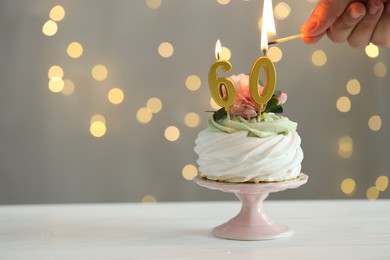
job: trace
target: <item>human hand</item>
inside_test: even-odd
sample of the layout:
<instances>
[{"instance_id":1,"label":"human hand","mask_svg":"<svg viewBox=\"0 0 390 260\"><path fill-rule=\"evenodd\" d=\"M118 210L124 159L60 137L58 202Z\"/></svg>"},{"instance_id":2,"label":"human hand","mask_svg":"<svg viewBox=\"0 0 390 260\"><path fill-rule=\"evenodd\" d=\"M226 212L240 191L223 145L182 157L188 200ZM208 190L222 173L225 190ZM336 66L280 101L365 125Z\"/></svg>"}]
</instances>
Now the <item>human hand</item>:
<instances>
[{"instance_id":1,"label":"human hand","mask_svg":"<svg viewBox=\"0 0 390 260\"><path fill-rule=\"evenodd\" d=\"M355 48L363 48L371 42L380 47L390 47L390 1L386 0L320 0L312 14L306 22L301 28L303 39L306 43L316 43L326 34L331 41L338 42L348 41L349 45Z\"/></svg>"}]
</instances>

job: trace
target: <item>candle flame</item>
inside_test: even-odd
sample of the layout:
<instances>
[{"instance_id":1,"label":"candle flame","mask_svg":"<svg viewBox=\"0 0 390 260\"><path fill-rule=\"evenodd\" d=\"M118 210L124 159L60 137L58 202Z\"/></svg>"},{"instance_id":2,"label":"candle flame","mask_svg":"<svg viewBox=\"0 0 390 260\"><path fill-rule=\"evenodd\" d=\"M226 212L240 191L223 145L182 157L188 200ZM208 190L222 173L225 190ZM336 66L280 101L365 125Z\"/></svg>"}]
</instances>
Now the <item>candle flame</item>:
<instances>
[{"instance_id":1,"label":"candle flame","mask_svg":"<svg viewBox=\"0 0 390 260\"><path fill-rule=\"evenodd\" d=\"M222 52L222 48L220 40L217 40L215 50L215 56L217 60L219 60Z\"/></svg>"},{"instance_id":2,"label":"candle flame","mask_svg":"<svg viewBox=\"0 0 390 260\"><path fill-rule=\"evenodd\" d=\"M264 0L263 11L262 20L261 41L261 49L264 53L268 50L268 37L276 34L275 24L273 12L273 7L272 0Z\"/></svg>"}]
</instances>

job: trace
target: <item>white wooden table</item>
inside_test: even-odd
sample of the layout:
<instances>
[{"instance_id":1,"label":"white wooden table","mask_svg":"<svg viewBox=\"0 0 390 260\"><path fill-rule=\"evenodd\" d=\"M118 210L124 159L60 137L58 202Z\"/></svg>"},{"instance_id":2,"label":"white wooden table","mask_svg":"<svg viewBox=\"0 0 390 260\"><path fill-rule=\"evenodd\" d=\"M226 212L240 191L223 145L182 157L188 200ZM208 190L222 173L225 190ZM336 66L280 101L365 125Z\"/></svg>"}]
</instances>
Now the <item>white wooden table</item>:
<instances>
[{"instance_id":1,"label":"white wooden table","mask_svg":"<svg viewBox=\"0 0 390 260\"><path fill-rule=\"evenodd\" d=\"M211 228L224 222L236 215L240 208L240 202L207 202L142 204L107 204L23 206L0 206L0 260L28 259L160 259L296 259L390 259L390 199L373 202L348 200L349 201L265 201L264 209L273 219L294 228L293 237L264 241L236 241L220 239L211 235Z\"/></svg>"}]
</instances>

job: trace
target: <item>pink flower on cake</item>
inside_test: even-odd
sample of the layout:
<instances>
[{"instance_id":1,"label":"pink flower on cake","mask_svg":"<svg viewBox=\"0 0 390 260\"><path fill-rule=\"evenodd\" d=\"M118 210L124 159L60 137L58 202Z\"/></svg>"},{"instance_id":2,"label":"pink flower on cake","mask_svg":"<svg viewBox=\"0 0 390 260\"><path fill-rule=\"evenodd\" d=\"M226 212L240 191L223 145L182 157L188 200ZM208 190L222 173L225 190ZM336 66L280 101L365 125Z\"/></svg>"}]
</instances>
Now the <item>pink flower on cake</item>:
<instances>
[{"instance_id":1,"label":"pink flower on cake","mask_svg":"<svg viewBox=\"0 0 390 260\"><path fill-rule=\"evenodd\" d=\"M234 84L237 96L235 101L230 110L231 114L241 116L249 120L249 119L257 116L257 112L258 106L252 98L250 94L249 85L249 75L241 74L238 75L234 75L229 78ZM263 92L263 87L259 86L259 92ZM265 105L264 108L265 110Z\"/></svg>"},{"instance_id":2,"label":"pink flower on cake","mask_svg":"<svg viewBox=\"0 0 390 260\"><path fill-rule=\"evenodd\" d=\"M280 94L276 96L276 97L278 101L278 105L283 105L287 100L287 94L283 92L280 92Z\"/></svg>"},{"instance_id":3,"label":"pink flower on cake","mask_svg":"<svg viewBox=\"0 0 390 260\"><path fill-rule=\"evenodd\" d=\"M230 114L240 116L248 120L249 120L258 116L258 106L252 98L250 94L249 83L249 75L241 74L237 75L234 75L228 78L232 81L235 88L236 94L236 98L234 104L230 108ZM282 105L287 101L287 94L283 92L279 91L275 91L272 98L263 106L263 110L260 112L282 113L283 111ZM226 90L223 86L221 89L222 94L222 98L226 98ZM215 118L221 118L227 114L223 112L218 114ZM262 93L265 87L258 85L259 93ZM220 109L219 111L224 111L224 109Z\"/></svg>"}]
</instances>

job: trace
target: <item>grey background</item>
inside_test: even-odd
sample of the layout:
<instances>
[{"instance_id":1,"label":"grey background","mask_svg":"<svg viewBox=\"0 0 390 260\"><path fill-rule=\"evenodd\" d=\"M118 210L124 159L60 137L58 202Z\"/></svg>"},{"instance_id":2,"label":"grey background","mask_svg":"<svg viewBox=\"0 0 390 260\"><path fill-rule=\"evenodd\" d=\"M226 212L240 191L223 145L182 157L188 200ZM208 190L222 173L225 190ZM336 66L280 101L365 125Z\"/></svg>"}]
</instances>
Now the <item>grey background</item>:
<instances>
[{"instance_id":1,"label":"grey background","mask_svg":"<svg viewBox=\"0 0 390 260\"><path fill-rule=\"evenodd\" d=\"M194 1L164 0L158 10L150 10L144 1L106 0L60 1L40 0L1 0L0 8L0 204L114 202L137 202L150 193L159 201L224 200L234 199L233 195L204 189L182 177L181 171L186 164L196 164L196 156L193 150L196 134L205 127L210 96L207 84L208 68L214 60L214 45L218 37L232 52L233 74L248 73L253 61L260 55L258 22L263 1L250 1L234 0L224 7L213 0ZM365 193L379 175L389 175L390 163L388 149L390 144L389 117L389 77L376 77L372 68L379 60L389 65L390 51L382 49L378 58L369 58L363 50L355 50L344 44L334 44L324 38L319 44L308 46L298 40L280 45L284 55L282 60L276 64L278 75L278 88L288 93L289 99L285 107L286 115L298 123L305 157L302 171L310 176L309 182L298 189L272 194L270 199L336 199L347 198L340 189L341 180L349 177L356 180L357 189L352 198L365 198ZM300 26L312 11L314 4L306 1L285 0L293 9L287 20L276 21L277 35L281 37L298 33ZM65 70L65 76L75 83L75 92L69 96L52 93L48 88L47 70L53 65L59 65ZM139 124L136 119L136 112L152 97L159 97L163 103L163 110L154 116L150 124ZM58 23L59 29L56 35L49 37L42 34L42 26L49 18L50 9L60 3L66 10L66 18ZM97 113L103 114L107 121L107 134L101 138L93 138L89 132L90 117ZM338 156L338 139L344 135L350 135L354 141L354 153L348 160ZM110 104L106 97L108 90L117 86L124 90L126 100L118 106ZM92 79L90 71L98 62L107 65L109 77L101 83ZM85 51L79 59L72 59L66 53L67 45L73 41L81 42ZM326 52L329 62L323 67L315 67L311 61L311 54L319 48ZM201 124L195 129L186 127L182 120L187 112L197 112L201 117ZM185 88L185 79L193 73L202 79L201 89L193 93ZM351 98L353 108L347 113L340 113L336 108L337 98L345 95ZM345 88L347 81L356 77L362 85L362 92L356 96L349 95ZM159 43L169 41L175 47L172 58L162 58L157 51ZM173 124L181 130L179 141L169 142L164 137L164 129ZM377 113L383 119L380 132L372 132L367 125L368 119ZM390 198L388 190L380 194L380 198Z\"/></svg>"}]
</instances>

